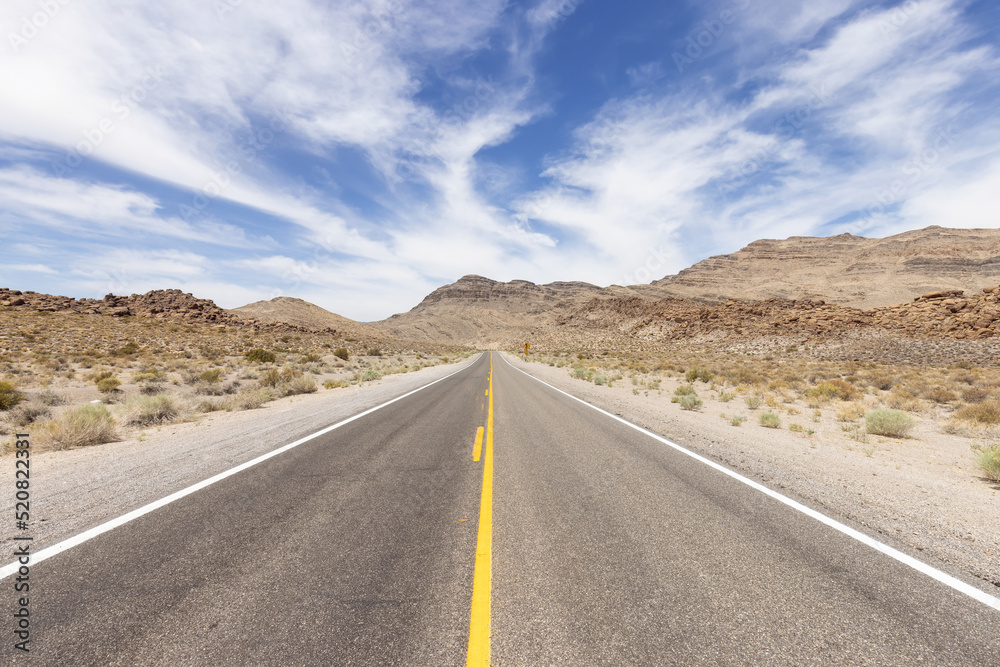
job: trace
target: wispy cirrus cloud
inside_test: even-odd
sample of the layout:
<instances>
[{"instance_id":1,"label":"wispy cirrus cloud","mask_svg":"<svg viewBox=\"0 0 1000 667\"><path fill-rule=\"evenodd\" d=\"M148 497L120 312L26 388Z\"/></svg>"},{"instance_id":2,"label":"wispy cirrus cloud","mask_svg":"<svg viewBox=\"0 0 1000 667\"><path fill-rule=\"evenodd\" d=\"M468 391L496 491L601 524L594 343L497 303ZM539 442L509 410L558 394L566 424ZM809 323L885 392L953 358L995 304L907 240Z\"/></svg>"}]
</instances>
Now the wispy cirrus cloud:
<instances>
[{"instance_id":1,"label":"wispy cirrus cloud","mask_svg":"<svg viewBox=\"0 0 1000 667\"><path fill-rule=\"evenodd\" d=\"M914 215L916 203L898 209L905 200L922 201L934 178L912 180L913 160L931 149L935 164L920 167L964 175L965 193L977 192L972 207L988 211L987 183L995 183L995 172L968 172L967 149L985 146L993 161L1000 157L1000 143L988 110L970 105L963 92L991 82L984 74L997 68L997 55L991 47L965 45L971 31L951 2L927 2L901 22L897 9L865 10L839 22L826 39L778 60L755 64L755 71L770 73L749 95L732 98L728 88L669 91L659 95L647 93L609 101L590 123L579 128L572 151L554 159L545 173L553 183L523 200L517 208L520 215L570 229L613 257L627 257L631 247L685 241L691 254L678 254L674 271L710 248L733 250L755 238L817 233L838 219L842 229L878 234L899 228L899 215ZM848 8L846 1L810 13L787 37L816 34L815 27ZM865 213L877 196L878 184L905 181L905 189L873 217ZM965 224L956 217L944 219L938 191L938 216L920 215L925 224ZM760 37L764 31L746 25L737 27L741 41ZM944 150L932 151L940 132L950 133ZM955 205L965 208L971 205L955 191ZM644 252L631 250L638 263ZM604 275L613 280L613 268Z\"/></svg>"},{"instance_id":2,"label":"wispy cirrus cloud","mask_svg":"<svg viewBox=\"0 0 1000 667\"><path fill-rule=\"evenodd\" d=\"M847 231L876 234L929 224L989 224L1000 160L1000 132L994 126L998 61L988 16L967 3L938 0L873 3L850 0L613 7L581 0L459 0L226 3L97 0L69 3L26 43L0 50L0 236L19 256L0 260L0 269L40 267L31 285L56 290L183 286L228 303L291 293L364 320L406 309L438 285L471 271L504 279L623 281L656 254L657 278L710 254L730 251L755 238ZM12 0L0 7L0 26L15 26L38 9L35 0ZM705 42L692 62L676 68L671 52ZM604 56L592 73L581 59L596 51Z\"/></svg>"}]
</instances>

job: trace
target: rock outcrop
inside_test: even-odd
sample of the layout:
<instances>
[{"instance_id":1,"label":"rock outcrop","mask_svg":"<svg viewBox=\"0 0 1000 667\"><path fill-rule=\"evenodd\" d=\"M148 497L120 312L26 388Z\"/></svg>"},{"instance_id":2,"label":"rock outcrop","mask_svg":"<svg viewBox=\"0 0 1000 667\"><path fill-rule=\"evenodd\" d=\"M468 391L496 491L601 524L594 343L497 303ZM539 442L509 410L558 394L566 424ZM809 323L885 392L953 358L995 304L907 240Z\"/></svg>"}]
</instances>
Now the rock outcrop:
<instances>
[{"instance_id":1,"label":"rock outcrop","mask_svg":"<svg viewBox=\"0 0 1000 667\"><path fill-rule=\"evenodd\" d=\"M307 323L288 322L274 317L255 318L246 312L235 313L221 308L211 300L198 298L176 289L154 290L147 293L124 296L109 294L102 299L76 298L0 288L0 308L22 309L41 312L118 317L135 317L189 323L199 323L241 327L257 331L264 329L287 332L314 332L374 341L386 338L381 332L348 319L321 311L339 320ZM292 299L318 310L322 309L297 299Z\"/></svg>"},{"instance_id":2,"label":"rock outcrop","mask_svg":"<svg viewBox=\"0 0 1000 667\"><path fill-rule=\"evenodd\" d=\"M978 339L1000 337L1000 288L984 288L980 294L965 296L961 290L945 290L928 293L911 302L864 310L823 301L774 299L759 301L743 301L731 300L721 304L707 304L684 299L670 298L652 301L635 298L615 299L594 299L578 311L561 318L560 325L570 328L587 328L602 331L621 331L643 340L676 340L714 333L740 337L781 336L830 338L852 330L877 329L915 338Z\"/></svg>"},{"instance_id":3,"label":"rock outcrop","mask_svg":"<svg viewBox=\"0 0 1000 667\"><path fill-rule=\"evenodd\" d=\"M227 311L240 319L275 324L288 324L315 331L334 330L348 336L370 340L381 338L385 335L377 329L326 310L316 305L297 298L280 296L267 301L259 301Z\"/></svg>"},{"instance_id":4,"label":"rock outcrop","mask_svg":"<svg viewBox=\"0 0 1000 667\"><path fill-rule=\"evenodd\" d=\"M963 290L970 293L1000 282L1000 229L952 229L933 226L880 239L843 234L830 237L793 237L782 240L759 240L732 254L712 257L652 284L673 296L702 301L719 302L732 298L759 300L771 298L798 299L818 299L858 308L876 308L906 301L932 290Z\"/></svg>"},{"instance_id":5,"label":"rock outcrop","mask_svg":"<svg viewBox=\"0 0 1000 667\"><path fill-rule=\"evenodd\" d=\"M176 289L156 290L141 295L121 296L109 294L102 299L81 299L0 288L0 306L27 308L38 312L95 314L119 317L132 316L193 322L238 323L237 318L207 299L200 299Z\"/></svg>"}]
</instances>

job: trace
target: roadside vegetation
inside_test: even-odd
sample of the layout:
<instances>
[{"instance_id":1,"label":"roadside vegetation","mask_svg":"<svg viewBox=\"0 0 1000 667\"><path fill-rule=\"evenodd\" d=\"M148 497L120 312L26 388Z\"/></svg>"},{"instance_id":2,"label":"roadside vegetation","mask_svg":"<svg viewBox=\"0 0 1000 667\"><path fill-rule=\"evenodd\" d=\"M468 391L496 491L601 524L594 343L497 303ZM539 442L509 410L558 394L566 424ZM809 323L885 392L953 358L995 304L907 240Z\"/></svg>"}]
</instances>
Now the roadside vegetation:
<instances>
[{"instance_id":1,"label":"roadside vegetation","mask_svg":"<svg viewBox=\"0 0 1000 667\"><path fill-rule=\"evenodd\" d=\"M664 401L663 409L699 410L738 404L746 413L734 413L731 408L718 414L734 427L753 425L759 428L783 429L810 438L819 431L840 439L848 449L857 449L870 457L888 442L932 437L935 432L969 439L971 444L1000 437L1000 367L981 367L960 359L942 367L885 364L815 358L795 344L783 351L773 349L738 353L705 352L697 354L681 349L629 353L610 350L533 352L527 360L563 369L573 378L599 386L631 388L631 394ZM1000 445L975 445L975 465L987 479L995 479L1000 466Z\"/></svg>"},{"instance_id":2,"label":"roadside vegetation","mask_svg":"<svg viewBox=\"0 0 1000 667\"><path fill-rule=\"evenodd\" d=\"M39 313L0 308L0 452L10 452L14 432L30 431L40 448L65 449L132 437L137 430L180 421L196 420L206 413L257 409L283 397L351 388L395 374L414 372L426 367L461 361L474 353L470 349L412 345L406 348L380 341L379 345L331 334L268 328L257 330L242 327L109 316Z\"/></svg>"}]
</instances>

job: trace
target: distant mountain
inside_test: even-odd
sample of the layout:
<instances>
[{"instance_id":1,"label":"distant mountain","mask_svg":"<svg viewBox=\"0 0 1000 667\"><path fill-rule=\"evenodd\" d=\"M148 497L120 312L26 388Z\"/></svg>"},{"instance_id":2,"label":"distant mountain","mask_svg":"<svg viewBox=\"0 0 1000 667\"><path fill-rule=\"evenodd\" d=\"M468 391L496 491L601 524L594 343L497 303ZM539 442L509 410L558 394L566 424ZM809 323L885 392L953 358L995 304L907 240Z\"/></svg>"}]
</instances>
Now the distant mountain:
<instances>
[{"instance_id":1,"label":"distant mountain","mask_svg":"<svg viewBox=\"0 0 1000 667\"><path fill-rule=\"evenodd\" d=\"M932 226L880 239L843 234L831 237L793 237L782 240L759 240L732 254L711 257L652 284L670 295L703 301L721 301L731 298L751 300L774 298L799 299L819 299L860 308L870 308L908 301L933 290L956 289L974 292L1000 283L1000 229L951 229Z\"/></svg>"},{"instance_id":2,"label":"distant mountain","mask_svg":"<svg viewBox=\"0 0 1000 667\"><path fill-rule=\"evenodd\" d=\"M757 303L772 299L825 301L844 307L867 310L907 302L930 292L964 290L971 297L1000 284L1000 229L947 229L935 226L876 240L847 234L831 237L792 237L785 240L757 240L734 254L712 257L678 273L646 285L600 287L583 282L558 282L542 285L520 280L500 282L472 274L435 290L411 310L370 325L398 338L491 347L513 347L530 341L562 341L576 345L637 336L652 343L667 333L666 319L681 322L691 317L731 322L743 309L699 311L694 306L719 304L731 299ZM995 327L975 325L981 318L993 322L990 304L985 315L978 314L978 306L968 305L970 321L953 330L970 328L970 336L991 336ZM888 326L882 314L859 315L847 312L836 315L864 326ZM915 330L909 310L905 310L908 330ZM787 307L780 304L766 307L780 311Z\"/></svg>"},{"instance_id":3,"label":"distant mountain","mask_svg":"<svg viewBox=\"0 0 1000 667\"><path fill-rule=\"evenodd\" d=\"M280 296L267 301L260 301L229 310L228 312L243 319L252 319L266 323L284 323L314 330L332 329L348 337L371 339L385 338L385 334L377 329L326 310L318 306L298 298Z\"/></svg>"},{"instance_id":4,"label":"distant mountain","mask_svg":"<svg viewBox=\"0 0 1000 667\"><path fill-rule=\"evenodd\" d=\"M518 345L542 337L563 318L596 297L635 296L643 290L619 287L603 288L584 282L557 282L539 285L525 280L500 282L476 275L466 275L456 282L436 289L411 310L370 325L402 339L461 343L482 347Z\"/></svg>"}]
</instances>

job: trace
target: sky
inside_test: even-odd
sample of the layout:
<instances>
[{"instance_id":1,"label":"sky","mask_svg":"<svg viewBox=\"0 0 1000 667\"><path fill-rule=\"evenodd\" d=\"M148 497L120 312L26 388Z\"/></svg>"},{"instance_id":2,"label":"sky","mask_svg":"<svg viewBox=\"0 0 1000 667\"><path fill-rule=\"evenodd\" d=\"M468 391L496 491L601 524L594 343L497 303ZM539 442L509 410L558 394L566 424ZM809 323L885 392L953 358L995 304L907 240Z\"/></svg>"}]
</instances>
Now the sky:
<instances>
[{"instance_id":1,"label":"sky","mask_svg":"<svg viewBox=\"0 0 1000 667\"><path fill-rule=\"evenodd\" d=\"M0 286L83 298L175 287L228 308L281 295L299 297L356 320L371 321L409 310L434 289L469 274L537 282L580 280L600 285L641 283L665 277L711 255L730 253L759 238L852 234L880 237L926 226L1000 228L1000 2L925 0L881 3L840 0L789 1L475 0L281 0L3 0L0 17Z\"/></svg>"}]
</instances>

